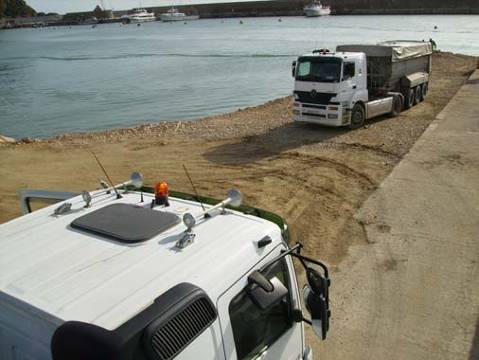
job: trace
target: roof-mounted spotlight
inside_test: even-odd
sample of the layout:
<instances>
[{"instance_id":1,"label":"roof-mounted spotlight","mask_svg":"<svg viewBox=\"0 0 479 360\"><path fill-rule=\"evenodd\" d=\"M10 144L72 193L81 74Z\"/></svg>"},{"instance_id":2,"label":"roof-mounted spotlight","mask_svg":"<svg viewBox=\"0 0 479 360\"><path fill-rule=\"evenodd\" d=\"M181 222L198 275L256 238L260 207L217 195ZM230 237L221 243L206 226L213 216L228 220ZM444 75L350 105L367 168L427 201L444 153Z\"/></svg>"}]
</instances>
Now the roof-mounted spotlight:
<instances>
[{"instance_id":1,"label":"roof-mounted spotlight","mask_svg":"<svg viewBox=\"0 0 479 360\"><path fill-rule=\"evenodd\" d=\"M224 213L225 209L225 207L229 205L234 207L238 207L241 205L242 201L242 195L240 191L235 189L232 189L228 191L228 196L226 199L212 207L204 212L204 217L209 217L211 212L212 212L220 208L221 208L223 213Z\"/></svg>"},{"instance_id":2,"label":"roof-mounted spotlight","mask_svg":"<svg viewBox=\"0 0 479 360\"><path fill-rule=\"evenodd\" d=\"M228 199L225 200L226 202L229 201L229 204L226 205L230 205L234 207L238 207L241 205L242 201L242 194L239 190L233 189L232 189L228 191Z\"/></svg>"},{"instance_id":3,"label":"roof-mounted spotlight","mask_svg":"<svg viewBox=\"0 0 479 360\"><path fill-rule=\"evenodd\" d=\"M66 203L62 203L61 205L54 209L54 216L57 216L65 214L70 212L72 207L72 203L68 202L64 202Z\"/></svg>"},{"instance_id":4,"label":"roof-mounted spotlight","mask_svg":"<svg viewBox=\"0 0 479 360\"><path fill-rule=\"evenodd\" d=\"M201 217L207 218L213 216L209 214L218 209L222 209L222 213L226 212L225 211L225 207L229 205L235 207L239 207L242 202L242 196L241 192L235 189L228 190L228 196L226 199L205 211L198 216L198 220ZM187 229L184 232L181 238L177 241L176 246L177 248L182 249L194 242L195 235L192 231L196 224L196 217L190 213L185 213L183 216L183 222Z\"/></svg>"},{"instance_id":5,"label":"roof-mounted spotlight","mask_svg":"<svg viewBox=\"0 0 479 360\"><path fill-rule=\"evenodd\" d=\"M141 188L143 186L144 180L142 174L138 172L133 172L130 177L129 183L137 189Z\"/></svg>"},{"instance_id":6,"label":"roof-mounted spotlight","mask_svg":"<svg viewBox=\"0 0 479 360\"><path fill-rule=\"evenodd\" d=\"M137 172L133 172L130 176L130 180L127 181L121 184L124 188L131 185L137 189L141 188L143 185L143 177L141 173Z\"/></svg>"},{"instance_id":7,"label":"roof-mounted spotlight","mask_svg":"<svg viewBox=\"0 0 479 360\"><path fill-rule=\"evenodd\" d=\"M87 208L90 207L92 199L92 198L91 194L87 191L82 191L81 193L83 201L85 202L85 206L83 207Z\"/></svg>"},{"instance_id":8,"label":"roof-mounted spotlight","mask_svg":"<svg viewBox=\"0 0 479 360\"><path fill-rule=\"evenodd\" d=\"M193 243L195 236L195 235L192 231L192 230L196 223L196 220L194 216L190 213L185 213L183 216L183 222L187 228L182 237L177 241L176 246L177 248L182 249Z\"/></svg>"},{"instance_id":9,"label":"roof-mounted spotlight","mask_svg":"<svg viewBox=\"0 0 479 360\"><path fill-rule=\"evenodd\" d=\"M183 216L183 222L187 228L187 231L191 231L192 229L196 224L196 220L194 216L190 213L185 213Z\"/></svg>"},{"instance_id":10,"label":"roof-mounted spotlight","mask_svg":"<svg viewBox=\"0 0 479 360\"><path fill-rule=\"evenodd\" d=\"M131 185L132 186L136 189L140 189L143 185L143 177L141 173L137 172L133 172L130 176L130 180L127 181L120 184L111 188L116 192L117 190L116 189L122 186L125 191L127 191L126 187Z\"/></svg>"}]
</instances>

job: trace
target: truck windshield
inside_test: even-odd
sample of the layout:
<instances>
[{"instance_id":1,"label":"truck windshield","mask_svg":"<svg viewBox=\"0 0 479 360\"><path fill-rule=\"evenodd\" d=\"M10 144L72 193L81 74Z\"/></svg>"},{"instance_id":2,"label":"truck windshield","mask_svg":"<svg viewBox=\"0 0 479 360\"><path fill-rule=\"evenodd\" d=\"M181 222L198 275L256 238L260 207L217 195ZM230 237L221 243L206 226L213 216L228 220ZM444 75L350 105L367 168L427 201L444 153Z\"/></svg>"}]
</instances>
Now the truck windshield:
<instances>
[{"instance_id":1,"label":"truck windshield","mask_svg":"<svg viewBox=\"0 0 479 360\"><path fill-rule=\"evenodd\" d=\"M338 58L322 57L304 57L299 59L296 72L296 80L305 81L326 82L330 82L332 83L341 81L340 80L342 60Z\"/></svg>"}]
</instances>

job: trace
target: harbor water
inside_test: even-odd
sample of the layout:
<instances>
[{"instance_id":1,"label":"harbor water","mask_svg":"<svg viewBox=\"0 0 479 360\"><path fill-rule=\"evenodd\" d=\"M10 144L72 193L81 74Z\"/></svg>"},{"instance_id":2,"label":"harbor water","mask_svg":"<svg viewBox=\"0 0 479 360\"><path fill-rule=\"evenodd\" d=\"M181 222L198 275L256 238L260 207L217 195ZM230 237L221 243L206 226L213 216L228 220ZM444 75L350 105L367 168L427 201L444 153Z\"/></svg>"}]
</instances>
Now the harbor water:
<instances>
[{"instance_id":1,"label":"harbor water","mask_svg":"<svg viewBox=\"0 0 479 360\"><path fill-rule=\"evenodd\" d=\"M441 50L479 56L479 16L465 16L333 16L318 18L286 17L281 19L275 18L217 19L172 23L155 22L136 25L105 24L94 27L82 26L10 30L0 31L0 134L17 138L26 137L50 137L66 132L89 131L127 127L153 122L197 118L232 111L239 108L257 105L292 93L291 63L297 55L319 48L333 49L339 43L370 43L394 39L434 40Z\"/></svg>"}]
</instances>

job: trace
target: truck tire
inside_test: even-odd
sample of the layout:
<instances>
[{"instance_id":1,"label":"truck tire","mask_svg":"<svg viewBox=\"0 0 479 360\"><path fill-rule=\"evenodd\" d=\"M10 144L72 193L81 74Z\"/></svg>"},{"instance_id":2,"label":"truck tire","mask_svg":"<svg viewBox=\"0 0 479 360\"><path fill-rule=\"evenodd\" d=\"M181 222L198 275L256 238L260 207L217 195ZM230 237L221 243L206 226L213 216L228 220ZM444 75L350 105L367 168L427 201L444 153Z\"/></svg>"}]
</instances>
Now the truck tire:
<instances>
[{"instance_id":1,"label":"truck tire","mask_svg":"<svg viewBox=\"0 0 479 360\"><path fill-rule=\"evenodd\" d=\"M401 112L403 108L403 101L401 96L397 95L396 94L393 98L392 109L390 113L390 116L393 117L397 117Z\"/></svg>"},{"instance_id":2,"label":"truck tire","mask_svg":"<svg viewBox=\"0 0 479 360\"><path fill-rule=\"evenodd\" d=\"M415 104L417 104L421 102L422 100L422 88L421 86L417 86L415 89Z\"/></svg>"},{"instance_id":3,"label":"truck tire","mask_svg":"<svg viewBox=\"0 0 479 360\"><path fill-rule=\"evenodd\" d=\"M408 109L415 105L414 104L415 97L415 93L414 89L410 88L405 94L405 101L404 108L407 109Z\"/></svg>"},{"instance_id":4,"label":"truck tire","mask_svg":"<svg viewBox=\"0 0 479 360\"><path fill-rule=\"evenodd\" d=\"M428 82L426 82L421 86L422 94L422 99L423 101L426 97L428 92Z\"/></svg>"},{"instance_id":5,"label":"truck tire","mask_svg":"<svg viewBox=\"0 0 479 360\"><path fill-rule=\"evenodd\" d=\"M349 127L349 129L355 129L359 128L363 126L365 121L365 111L364 107L360 104L356 103L354 106L351 113L351 119Z\"/></svg>"}]
</instances>

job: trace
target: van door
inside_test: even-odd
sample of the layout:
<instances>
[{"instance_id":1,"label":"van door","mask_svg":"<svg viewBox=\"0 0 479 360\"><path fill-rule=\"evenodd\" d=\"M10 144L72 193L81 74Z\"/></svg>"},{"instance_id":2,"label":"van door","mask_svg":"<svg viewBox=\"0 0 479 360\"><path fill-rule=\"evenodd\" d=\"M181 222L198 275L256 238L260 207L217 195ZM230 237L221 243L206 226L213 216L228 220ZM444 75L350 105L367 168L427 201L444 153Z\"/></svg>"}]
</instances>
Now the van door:
<instances>
[{"instance_id":1,"label":"van door","mask_svg":"<svg viewBox=\"0 0 479 360\"><path fill-rule=\"evenodd\" d=\"M343 63L342 77L341 86L341 100L350 102L354 95L357 89L356 66L354 61L346 61L346 59Z\"/></svg>"},{"instance_id":2,"label":"van door","mask_svg":"<svg viewBox=\"0 0 479 360\"><path fill-rule=\"evenodd\" d=\"M285 246L279 246L254 267L219 298L218 303L218 311L223 334L225 358L236 360L293 360L302 359L304 346L303 324L292 321L292 308L300 308L299 295L292 261L289 256L280 260L270 267L264 274L269 279L276 277L287 287L288 293L279 303L266 310L261 310L251 300L245 290L248 283L247 278L254 270L259 270L261 266L279 254L281 249L285 249Z\"/></svg>"}]
</instances>

